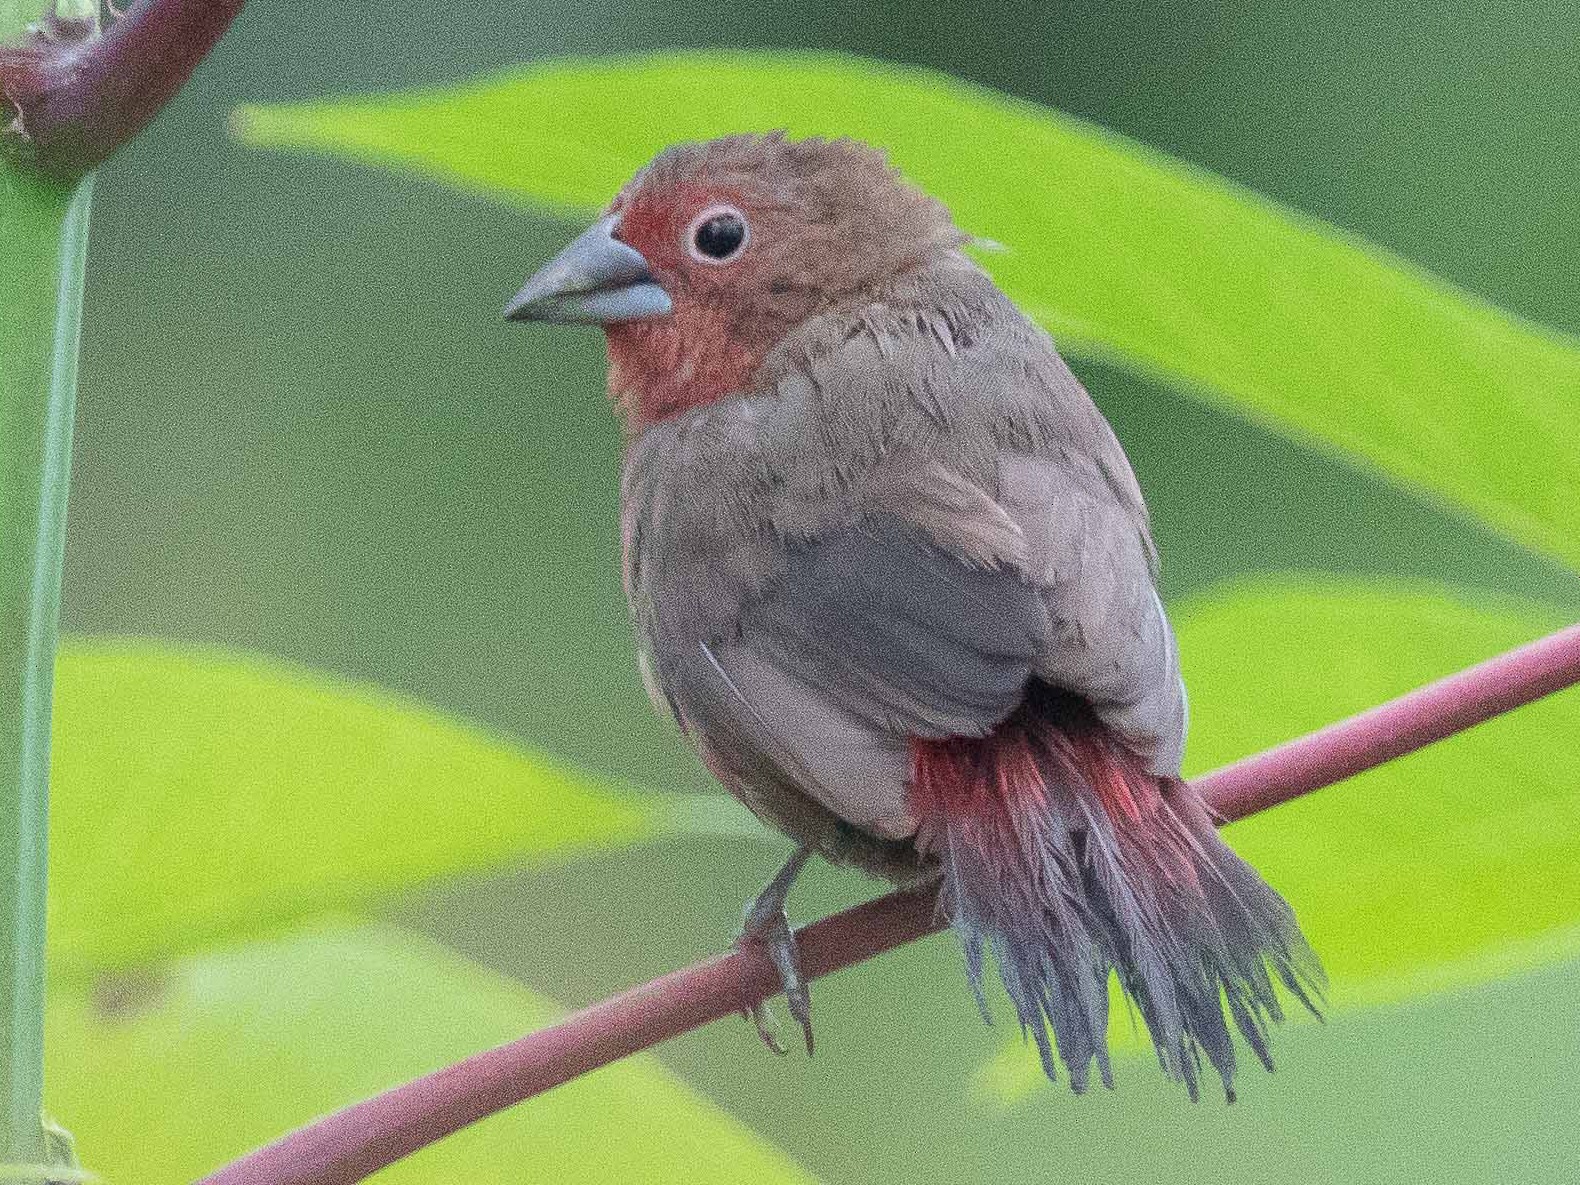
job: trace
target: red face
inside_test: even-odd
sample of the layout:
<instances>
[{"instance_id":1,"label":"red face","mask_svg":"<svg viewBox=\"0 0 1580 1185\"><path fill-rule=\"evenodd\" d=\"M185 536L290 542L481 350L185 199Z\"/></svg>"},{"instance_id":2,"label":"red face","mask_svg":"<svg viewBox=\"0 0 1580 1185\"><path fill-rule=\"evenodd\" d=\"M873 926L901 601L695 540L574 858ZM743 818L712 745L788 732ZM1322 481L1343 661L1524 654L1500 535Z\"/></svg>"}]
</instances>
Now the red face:
<instances>
[{"instance_id":1,"label":"red face","mask_svg":"<svg viewBox=\"0 0 1580 1185\"><path fill-rule=\"evenodd\" d=\"M729 286L731 278L739 276L752 243L750 201L740 192L693 184L674 184L652 191L644 189L622 193L606 212L620 216L614 237L643 253L656 279L668 290L698 287L717 291Z\"/></svg>"},{"instance_id":2,"label":"red face","mask_svg":"<svg viewBox=\"0 0 1580 1185\"><path fill-rule=\"evenodd\" d=\"M607 211L618 218L613 238L642 253L656 282L669 295L674 307L670 316L605 324L610 360L609 392L623 405L632 432L744 388L770 343L752 330L750 315L763 279L753 247L755 215L747 195L725 189L675 183L664 188L627 190Z\"/></svg>"}]
</instances>

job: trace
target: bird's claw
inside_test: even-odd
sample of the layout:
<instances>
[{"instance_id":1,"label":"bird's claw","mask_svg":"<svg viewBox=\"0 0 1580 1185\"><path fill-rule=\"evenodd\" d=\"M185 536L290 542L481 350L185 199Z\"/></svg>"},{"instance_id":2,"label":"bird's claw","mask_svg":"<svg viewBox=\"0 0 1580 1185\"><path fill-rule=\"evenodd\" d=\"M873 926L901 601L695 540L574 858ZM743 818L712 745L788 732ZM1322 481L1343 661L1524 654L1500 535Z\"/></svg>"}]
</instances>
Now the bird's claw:
<instances>
[{"instance_id":1,"label":"bird's claw","mask_svg":"<svg viewBox=\"0 0 1580 1185\"><path fill-rule=\"evenodd\" d=\"M777 971L791 1016L801 1028L808 1056L814 1053L814 1039L810 1016L810 991L799 969L797 941L784 910L765 916L754 916L755 910L750 907L737 946L756 945L762 947ZM787 1051L778 1039L778 1030L767 1000L756 1002L747 1012L764 1044L775 1053L782 1055Z\"/></svg>"},{"instance_id":2,"label":"bird's claw","mask_svg":"<svg viewBox=\"0 0 1580 1185\"><path fill-rule=\"evenodd\" d=\"M760 1000L743 1011L743 1016L754 1024L759 1037L767 1048L778 1056L785 1056L788 1051L780 1042L778 1036L778 1026L771 1008L766 1000Z\"/></svg>"},{"instance_id":3,"label":"bird's claw","mask_svg":"<svg viewBox=\"0 0 1580 1185\"><path fill-rule=\"evenodd\" d=\"M785 906L790 888L811 855L811 848L802 847L784 864L765 888L746 908L736 946L741 949L749 945L762 947L777 971L792 1017L801 1026L808 1055L813 1053L814 1043L810 1017L810 993L799 967L797 939L790 926ZM743 1011L755 1025L761 1039L770 1050L782 1055L786 1052L778 1039L777 1028L767 1001L762 999Z\"/></svg>"}]
</instances>

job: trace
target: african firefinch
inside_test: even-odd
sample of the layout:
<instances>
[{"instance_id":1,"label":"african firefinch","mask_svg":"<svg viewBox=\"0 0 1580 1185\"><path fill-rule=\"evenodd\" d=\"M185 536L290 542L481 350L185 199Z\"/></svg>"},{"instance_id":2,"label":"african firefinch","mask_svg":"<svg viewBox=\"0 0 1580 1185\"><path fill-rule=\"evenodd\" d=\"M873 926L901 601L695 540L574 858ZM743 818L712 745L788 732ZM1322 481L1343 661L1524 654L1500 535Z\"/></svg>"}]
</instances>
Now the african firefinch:
<instances>
[{"instance_id":1,"label":"african firefinch","mask_svg":"<svg viewBox=\"0 0 1580 1185\"><path fill-rule=\"evenodd\" d=\"M1052 1078L1054 1042L1077 1091L1094 1063L1111 1086L1106 1037L1110 972L1142 1014L1165 1072L1196 1095L1203 1054L1231 1092L1236 1057L1228 1019L1267 1065L1267 1022L1281 1018L1274 979L1309 1007L1322 977L1286 903L1219 839L1199 794L1179 777L1187 711L1173 634L1155 588L1156 558L1142 495L1115 435L1051 342L961 250L967 241L942 204L904 182L879 153L849 140L793 142L776 133L670 147L628 182L601 219L528 282L506 310L511 319L600 323L607 335L610 392L629 432L622 484L625 581L645 682L726 788L801 847L747 912L743 938L766 945L811 1048L809 1004L784 906L790 884L812 852L904 884L940 877L940 906L960 936L979 1001L985 948Z\"/></svg>"}]
</instances>

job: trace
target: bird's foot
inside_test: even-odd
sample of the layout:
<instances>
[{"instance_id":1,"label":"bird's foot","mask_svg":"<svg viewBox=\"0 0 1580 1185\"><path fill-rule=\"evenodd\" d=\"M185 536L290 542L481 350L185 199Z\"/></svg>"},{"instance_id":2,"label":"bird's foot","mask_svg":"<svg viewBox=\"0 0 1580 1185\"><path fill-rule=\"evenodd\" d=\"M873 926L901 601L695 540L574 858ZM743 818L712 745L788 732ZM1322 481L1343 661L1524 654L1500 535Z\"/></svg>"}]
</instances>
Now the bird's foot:
<instances>
[{"instance_id":1,"label":"bird's foot","mask_svg":"<svg viewBox=\"0 0 1580 1185\"><path fill-rule=\"evenodd\" d=\"M746 909L736 947L758 946L763 949L778 972L791 1017L801 1026L808 1056L815 1050L810 1016L810 992L800 970L797 941L788 919L785 903L791 885L811 854L803 848L790 859L763 891ZM775 1053L782 1055L787 1051L778 1039L777 1025L767 1000L757 1002L746 1011L764 1044Z\"/></svg>"},{"instance_id":2,"label":"bird's foot","mask_svg":"<svg viewBox=\"0 0 1580 1185\"><path fill-rule=\"evenodd\" d=\"M810 1017L810 991L800 973L797 942L785 912L781 911L753 927L749 913L748 922L737 942L737 946L758 945L763 948L778 972L791 1016L802 1029L808 1055L814 1052L814 1040ZM747 1014L756 1026L758 1034L768 1048L781 1056L787 1052L778 1039L778 1027L768 1000L761 1000L752 1006Z\"/></svg>"}]
</instances>

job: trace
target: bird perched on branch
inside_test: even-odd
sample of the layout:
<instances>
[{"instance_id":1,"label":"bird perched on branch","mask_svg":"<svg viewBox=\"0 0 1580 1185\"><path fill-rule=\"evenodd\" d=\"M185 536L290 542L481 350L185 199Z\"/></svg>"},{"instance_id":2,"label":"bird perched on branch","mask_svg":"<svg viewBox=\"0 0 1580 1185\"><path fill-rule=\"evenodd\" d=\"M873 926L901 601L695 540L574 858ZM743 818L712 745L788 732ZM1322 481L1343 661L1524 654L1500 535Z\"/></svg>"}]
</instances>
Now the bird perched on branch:
<instances>
[{"instance_id":1,"label":"bird perched on branch","mask_svg":"<svg viewBox=\"0 0 1580 1185\"><path fill-rule=\"evenodd\" d=\"M747 911L741 939L765 945L812 1050L809 1004L784 906L791 883L812 853L905 884L940 878L940 906L964 943L969 976L981 1002L986 950L1052 1078L1055 1049L1078 1092L1093 1068L1112 1085L1106 1039L1111 975L1142 1014L1164 1071L1196 1095L1205 1057L1233 1098L1234 1029L1269 1067L1267 1023L1281 1018L1275 981L1310 1008L1322 975L1285 902L1221 841L1198 794L1179 777L1187 711L1174 638L1154 585L1157 562L1141 492L1115 435L1052 343L962 250L968 241L942 204L906 183L878 152L852 141L772 136L739 135L666 149L627 184L598 221L528 282L505 310L511 319L600 324L607 335L610 392L629 434L622 481L624 573L646 684L727 789L801 847ZM758 1031L774 1045L769 1019L759 1006Z\"/></svg>"}]
</instances>

